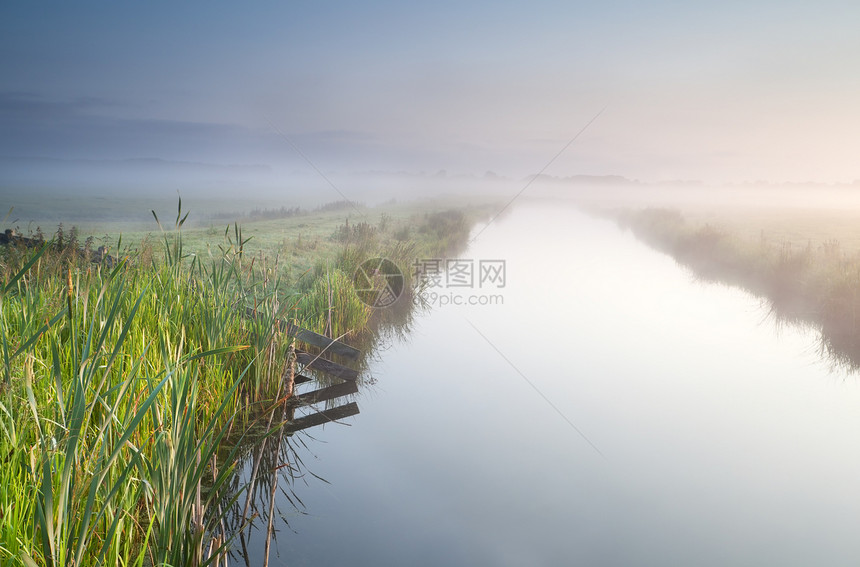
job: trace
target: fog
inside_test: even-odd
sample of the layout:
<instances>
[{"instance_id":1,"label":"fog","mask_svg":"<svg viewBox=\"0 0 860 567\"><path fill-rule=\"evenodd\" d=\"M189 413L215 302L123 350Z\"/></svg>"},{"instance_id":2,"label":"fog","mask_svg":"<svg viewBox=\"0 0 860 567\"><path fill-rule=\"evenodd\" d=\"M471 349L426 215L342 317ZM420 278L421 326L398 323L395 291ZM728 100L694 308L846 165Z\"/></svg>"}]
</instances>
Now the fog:
<instances>
[{"instance_id":1,"label":"fog","mask_svg":"<svg viewBox=\"0 0 860 567\"><path fill-rule=\"evenodd\" d=\"M129 218L143 220L150 210L181 197L198 212L243 214L255 208L313 208L329 202L345 200L370 206L391 202L446 200L450 202L493 201L501 207L533 199L563 199L590 209L606 209L660 207L680 209L683 213L712 214L725 218L757 212L860 214L860 187L857 183L835 184L811 183L771 183L711 184L700 181L647 182L618 175L583 175L557 176L546 173L511 178L489 171L478 173L449 171L366 171L324 170L308 160L302 164L223 164L155 159L95 160L44 158L0 158L0 203L5 211L14 206L12 218L24 223L44 219L70 223L121 220L136 208Z\"/></svg>"}]
</instances>

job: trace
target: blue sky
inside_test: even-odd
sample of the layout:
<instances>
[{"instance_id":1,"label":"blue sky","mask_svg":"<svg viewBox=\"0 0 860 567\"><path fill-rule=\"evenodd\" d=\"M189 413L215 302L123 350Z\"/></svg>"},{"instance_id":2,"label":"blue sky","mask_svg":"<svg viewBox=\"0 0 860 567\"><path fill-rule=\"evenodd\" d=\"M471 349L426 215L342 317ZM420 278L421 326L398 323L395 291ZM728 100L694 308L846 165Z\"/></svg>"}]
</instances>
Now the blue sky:
<instances>
[{"instance_id":1,"label":"blue sky","mask_svg":"<svg viewBox=\"0 0 860 567\"><path fill-rule=\"evenodd\" d=\"M845 3L775 2L438 2L422 4L393 2L119 3L98 2L44 3L0 3L0 157L21 156L88 160L146 158L226 164L267 164L302 167L307 165L272 129L274 124L323 170L437 170L481 174L488 169L513 178L540 170L600 109L607 109L546 172L554 175L615 174L646 180L689 178L734 182L753 179L851 181L860 177L860 69L860 10Z\"/></svg>"}]
</instances>

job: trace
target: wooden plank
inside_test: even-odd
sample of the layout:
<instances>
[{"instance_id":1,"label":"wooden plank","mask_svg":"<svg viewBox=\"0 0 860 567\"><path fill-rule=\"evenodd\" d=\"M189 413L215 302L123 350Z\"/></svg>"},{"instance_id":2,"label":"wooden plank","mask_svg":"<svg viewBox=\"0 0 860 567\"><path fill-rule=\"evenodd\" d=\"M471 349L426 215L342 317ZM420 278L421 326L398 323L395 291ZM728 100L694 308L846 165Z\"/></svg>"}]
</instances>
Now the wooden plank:
<instances>
[{"instance_id":1,"label":"wooden plank","mask_svg":"<svg viewBox=\"0 0 860 567\"><path fill-rule=\"evenodd\" d=\"M358 406L354 401L350 403L330 409L294 419L284 426L287 433L292 433L312 427L324 424L356 415L360 413Z\"/></svg>"},{"instance_id":2,"label":"wooden plank","mask_svg":"<svg viewBox=\"0 0 860 567\"><path fill-rule=\"evenodd\" d=\"M357 393L358 387L356 382L349 381L293 396L289 402L296 405L306 405L313 404Z\"/></svg>"},{"instance_id":3,"label":"wooden plank","mask_svg":"<svg viewBox=\"0 0 860 567\"><path fill-rule=\"evenodd\" d=\"M332 353L353 360L357 360L361 351L344 343L324 336L309 330L299 327L295 325L289 324L287 328L287 332L307 344L315 346L323 350L327 353Z\"/></svg>"},{"instance_id":4,"label":"wooden plank","mask_svg":"<svg viewBox=\"0 0 860 567\"><path fill-rule=\"evenodd\" d=\"M357 371L347 367L303 351L296 351L296 360L307 368L320 371L341 379L353 381L357 380L358 375Z\"/></svg>"},{"instance_id":5,"label":"wooden plank","mask_svg":"<svg viewBox=\"0 0 860 567\"><path fill-rule=\"evenodd\" d=\"M335 354L351 360L357 360L361 352L360 350L353 347L342 342L286 322L281 319L277 319L277 323L281 329L305 343L322 349L326 352ZM255 309L251 307L246 307L246 316L250 318L256 317L256 313Z\"/></svg>"},{"instance_id":6,"label":"wooden plank","mask_svg":"<svg viewBox=\"0 0 860 567\"><path fill-rule=\"evenodd\" d=\"M312 378L299 374L294 375L294 384L300 384L312 381Z\"/></svg>"}]
</instances>

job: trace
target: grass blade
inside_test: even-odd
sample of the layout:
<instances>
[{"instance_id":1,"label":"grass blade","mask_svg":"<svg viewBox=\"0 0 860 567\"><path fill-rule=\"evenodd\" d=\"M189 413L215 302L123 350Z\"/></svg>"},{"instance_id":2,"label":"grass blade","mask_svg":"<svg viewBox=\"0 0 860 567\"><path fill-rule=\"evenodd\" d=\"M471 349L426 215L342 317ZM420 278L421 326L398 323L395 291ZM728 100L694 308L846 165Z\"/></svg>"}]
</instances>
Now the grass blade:
<instances>
[{"instance_id":1,"label":"grass blade","mask_svg":"<svg viewBox=\"0 0 860 567\"><path fill-rule=\"evenodd\" d=\"M44 244L39 250L12 278L3 288L3 294L7 293L13 289L16 284L42 256L49 248L49 244Z\"/></svg>"}]
</instances>

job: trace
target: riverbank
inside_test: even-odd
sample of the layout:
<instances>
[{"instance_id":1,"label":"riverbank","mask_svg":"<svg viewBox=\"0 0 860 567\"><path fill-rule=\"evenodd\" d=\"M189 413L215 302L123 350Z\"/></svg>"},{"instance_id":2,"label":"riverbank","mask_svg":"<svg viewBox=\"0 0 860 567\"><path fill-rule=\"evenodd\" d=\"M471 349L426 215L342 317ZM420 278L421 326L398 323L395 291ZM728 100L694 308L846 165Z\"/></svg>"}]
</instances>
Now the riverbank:
<instances>
[{"instance_id":1,"label":"riverbank","mask_svg":"<svg viewBox=\"0 0 860 567\"><path fill-rule=\"evenodd\" d=\"M283 234L252 249L246 227L235 223L214 233L203 227L186 230L181 202L175 220L130 246L129 234L114 243L115 265L91 262L77 252L86 237L65 232L64 246L0 249L0 334L2 338L2 380L0 402L0 563L15 565L203 565L231 543L223 519L232 505L235 454L254 442L246 434L270 422L287 397L282 378L288 365L293 341L275 320L290 320L330 336L358 336L367 325L372 309L358 298L352 278L355 266L368 257L393 256L407 269L423 254L445 255L464 243L481 210L422 207L372 220L369 212L336 210L319 218L305 214L298 231L315 225L317 234L304 249L288 237L289 250L265 245L269 242L284 242ZM310 267L297 274L293 258L309 258ZM243 316L249 306L257 312L255 319ZM265 224L251 227L263 234Z\"/></svg>"},{"instance_id":2,"label":"riverbank","mask_svg":"<svg viewBox=\"0 0 860 567\"><path fill-rule=\"evenodd\" d=\"M857 322L860 311L860 255L848 223L844 225L806 220L806 225L786 216L756 214L724 216L712 213L703 219L703 215L689 217L676 209L662 208L648 208L639 210L619 209L598 213L608 216L652 247L666 253L704 279L741 287L766 300L772 313L784 321L813 325L821 330L821 350L838 364L853 369L860 367L860 327ZM848 247L836 236L848 236Z\"/></svg>"}]
</instances>

